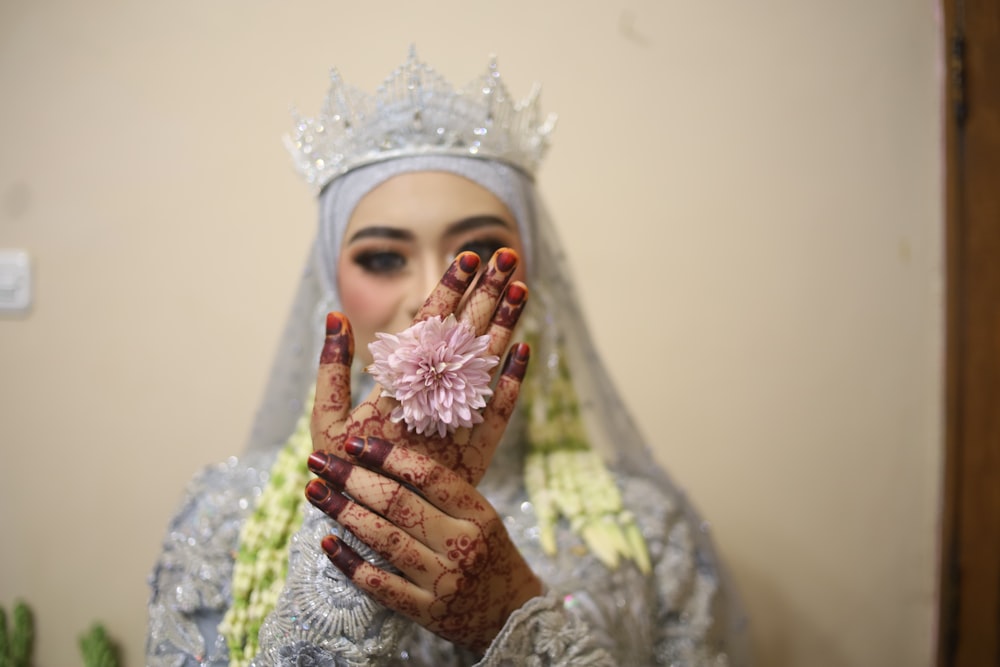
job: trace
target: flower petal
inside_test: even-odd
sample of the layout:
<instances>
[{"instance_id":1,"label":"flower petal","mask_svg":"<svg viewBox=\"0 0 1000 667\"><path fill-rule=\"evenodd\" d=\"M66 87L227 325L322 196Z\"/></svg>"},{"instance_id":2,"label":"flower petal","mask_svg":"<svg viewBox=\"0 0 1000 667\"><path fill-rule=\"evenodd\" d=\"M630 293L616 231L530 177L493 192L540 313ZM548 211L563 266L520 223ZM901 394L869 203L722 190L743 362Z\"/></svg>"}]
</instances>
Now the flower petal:
<instances>
[{"instance_id":1,"label":"flower petal","mask_svg":"<svg viewBox=\"0 0 1000 667\"><path fill-rule=\"evenodd\" d=\"M391 396L401 403L390 414L394 422L404 421L411 432L426 435L436 433L442 438L460 427L469 427L483 420L478 412L493 393L489 386L490 372L499 362L498 356L486 354L490 336L476 336L470 325L458 322L453 314L443 319L439 316L429 318L396 335L377 333L375 341L369 345L374 361L367 369L383 388L382 396Z\"/></svg>"}]
</instances>

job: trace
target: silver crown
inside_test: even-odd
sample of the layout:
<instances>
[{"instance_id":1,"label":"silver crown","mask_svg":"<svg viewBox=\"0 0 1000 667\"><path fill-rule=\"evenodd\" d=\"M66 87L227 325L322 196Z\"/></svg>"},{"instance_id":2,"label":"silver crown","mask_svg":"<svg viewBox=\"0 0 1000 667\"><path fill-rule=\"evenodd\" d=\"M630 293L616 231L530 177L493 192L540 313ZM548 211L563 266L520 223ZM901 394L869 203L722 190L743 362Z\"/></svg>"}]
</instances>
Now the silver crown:
<instances>
[{"instance_id":1,"label":"silver crown","mask_svg":"<svg viewBox=\"0 0 1000 667\"><path fill-rule=\"evenodd\" d=\"M455 89L432 68L419 60L412 47L407 60L392 72L372 96L345 83L335 69L331 71L331 86L320 114L315 118L303 118L293 111L295 130L285 141L297 169L317 192L335 178L359 166L402 156L433 154L457 155L504 161L533 176L548 146L548 140L557 120L554 114L541 117L538 86L522 101L513 100L500 78L495 58L491 58L486 74L475 79L463 88Z\"/></svg>"}]
</instances>

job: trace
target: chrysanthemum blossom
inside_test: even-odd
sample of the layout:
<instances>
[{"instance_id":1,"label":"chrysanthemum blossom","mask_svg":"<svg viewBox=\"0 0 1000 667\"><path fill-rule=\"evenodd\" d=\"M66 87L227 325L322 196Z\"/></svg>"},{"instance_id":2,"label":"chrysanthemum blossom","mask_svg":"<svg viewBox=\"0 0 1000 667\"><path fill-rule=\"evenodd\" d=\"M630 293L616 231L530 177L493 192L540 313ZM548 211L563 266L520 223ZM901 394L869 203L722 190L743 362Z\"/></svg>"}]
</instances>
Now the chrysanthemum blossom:
<instances>
[{"instance_id":1,"label":"chrysanthemum blossom","mask_svg":"<svg viewBox=\"0 0 1000 667\"><path fill-rule=\"evenodd\" d=\"M499 362L498 356L486 354L489 342L489 335L477 336L470 325L458 322L452 314L443 319L438 315L419 322L397 335L377 333L375 342L369 345L374 361L367 369L383 388L382 396L395 398L399 403L390 416L393 422L406 422L408 430L423 435L438 434L441 438L461 427L471 427L483 421L480 411L493 392L489 386L490 372Z\"/></svg>"}]
</instances>

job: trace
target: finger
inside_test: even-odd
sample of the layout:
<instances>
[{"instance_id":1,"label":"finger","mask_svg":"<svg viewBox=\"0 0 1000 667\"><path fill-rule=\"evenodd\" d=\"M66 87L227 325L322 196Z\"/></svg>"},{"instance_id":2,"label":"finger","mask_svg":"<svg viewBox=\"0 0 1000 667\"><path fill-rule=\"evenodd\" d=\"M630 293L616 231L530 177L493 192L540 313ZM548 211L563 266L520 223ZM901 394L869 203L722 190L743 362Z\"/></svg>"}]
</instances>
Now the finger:
<instances>
[{"instance_id":1,"label":"finger","mask_svg":"<svg viewBox=\"0 0 1000 667\"><path fill-rule=\"evenodd\" d=\"M422 586L431 584L441 574L442 568L433 550L387 519L374 513L366 507L351 501L321 480L312 480L307 487L307 496L311 503L352 532L356 537L369 546L412 581Z\"/></svg>"},{"instance_id":2,"label":"finger","mask_svg":"<svg viewBox=\"0 0 1000 667\"><path fill-rule=\"evenodd\" d=\"M433 595L401 577L376 567L364 559L337 537L329 535L321 541L321 546L332 564L342 572L359 588L370 594L380 603L419 622L426 617L426 612L422 611L428 608L433 600Z\"/></svg>"},{"instance_id":3,"label":"finger","mask_svg":"<svg viewBox=\"0 0 1000 667\"><path fill-rule=\"evenodd\" d=\"M528 289L522 282L516 281L509 285L494 313L487 333L490 337L490 342L486 354L500 356L507 347L526 304L528 296Z\"/></svg>"},{"instance_id":4,"label":"finger","mask_svg":"<svg viewBox=\"0 0 1000 667\"><path fill-rule=\"evenodd\" d=\"M471 479L471 483L476 484L489 466L496 449L515 409L517 400L530 358L530 346L525 343L516 343L509 351L492 397L483 412L483 421L474 428L466 451L470 453L474 451L478 453L483 466L479 478Z\"/></svg>"},{"instance_id":5,"label":"finger","mask_svg":"<svg viewBox=\"0 0 1000 667\"><path fill-rule=\"evenodd\" d=\"M455 311L475 277L481 261L479 255L470 251L458 254L437 285L417 312L414 323L436 316L445 317ZM396 406L391 398L381 396L382 387L376 385L367 399L378 412L387 414Z\"/></svg>"},{"instance_id":6,"label":"finger","mask_svg":"<svg viewBox=\"0 0 1000 667\"><path fill-rule=\"evenodd\" d=\"M495 252L486 269L473 289L468 299L464 304L459 315L459 320L470 324L478 335L482 335L486 330L490 322L502 292L516 269L519 259L517 253L509 248L501 248Z\"/></svg>"},{"instance_id":7,"label":"finger","mask_svg":"<svg viewBox=\"0 0 1000 667\"><path fill-rule=\"evenodd\" d=\"M425 455L407 447L398 447L387 441L376 437L350 438L345 444L345 453L370 470L384 473L407 484L416 490L430 503L448 517L458 519L475 519L490 507L489 503L461 474Z\"/></svg>"},{"instance_id":8,"label":"finger","mask_svg":"<svg viewBox=\"0 0 1000 667\"><path fill-rule=\"evenodd\" d=\"M446 532L455 530L454 520L423 499L414 491L393 479L322 452L315 452L309 459L309 469L326 481L332 490L345 493L355 502L383 517L435 551L441 551L445 545L438 537ZM315 488L306 492L316 494L319 501L326 502L326 490ZM361 438L350 438L346 448L356 447ZM343 508L338 505L334 508L339 513Z\"/></svg>"},{"instance_id":9,"label":"finger","mask_svg":"<svg viewBox=\"0 0 1000 667\"><path fill-rule=\"evenodd\" d=\"M328 314L326 322L326 335L321 353L317 375L316 392L311 424L314 449L319 449L332 444L333 438L332 430L335 425L343 423L346 419L351 407L350 370L354 352L354 341L352 329L348 320L344 314L333 312Z\"/></svg>"},{"instance_id":10,"label":"finger","mask_svg":"<svg viewBox=\"0 0 1000 667\"><path fill-rule=\"evenodd\" d=\"M305 494L310 503L331 518L337 520L340 515L348 505L349 501L345 496L336 491L325 481L318 479L313 479L305 486Z\"/></svg>"},{"instance_id":11,"label":"finger","mask_svg":"<svg viewBox=\"0 0 1000 667\"><path fill-rule=\"evenodd\" d=\"M445 317L455 311L472 282L480 265L480 258L475 252L463 252L458 255L446 271L442 278L418 311L414 321L418 322L434 316Z\"/></svg>"}]
</instances>

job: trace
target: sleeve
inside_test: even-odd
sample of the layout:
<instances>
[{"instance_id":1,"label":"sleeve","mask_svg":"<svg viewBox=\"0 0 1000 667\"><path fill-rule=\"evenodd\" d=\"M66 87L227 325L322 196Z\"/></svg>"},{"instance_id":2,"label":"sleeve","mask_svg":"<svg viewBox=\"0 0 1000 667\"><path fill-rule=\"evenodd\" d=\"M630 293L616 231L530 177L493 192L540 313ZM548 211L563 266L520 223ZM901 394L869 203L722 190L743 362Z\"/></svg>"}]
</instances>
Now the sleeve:
<instances>
[{"instance_id":1,"label":"sleeve","mask_svg":"<svg viewBox=\"0 0 1000 667\"><path fill-rule=\"evenodd\" d=\"M329 561L319 545L323 537L331 532L338 535L361 555L382 567L387 566L370 549L310 505L302 527L292 541L287 582L275 609L262 626L260 637L261 650L254 662L255 667L338 667L405 663L433 665L470 664L466 653L383 606L358 589ZM614 664L610 657L592 641L588 626L579 618L567 613L558 594L550 593L531 600L513 614L479 663L483 667L507 665L609 667Z\"/></svg>"},{"instance_id":2,"label":"sleeve","mask_svg":"<svg viewBox=\"0 0 1000 667\"><path fill-rule=\"evenodd\" d=\"M312 506L306 506L303 525L292 539L286 583L275 608L261 627L259 652L253 663L255 667L331 667L385 664L397 653L401 636L412 622L386 608L355 587L344 574L331 564L319 544L327 534L336 534L363 557L382 567L388 567L370 548Z\"/></svg>"},{"instance_id":3,"label":"sleeve","mask_svg":"<svg viewBox=\"0 0 1000 667\"><path fill-rule=\"evenodd\" d=\"M642 664L698 666L723 664L744 665L740 660L727 661L728 619L726 594L702 525L679 499L648 480L632 480L624 484L627 505L635 509L649 544L654 570L648 577L629 565L610 572L590 556L575 556L568 550L563 554L577 569L571 580L586 585L584 589L566 585L555 572L569 570L565 563L550 564L542 575L553 575L551 589L514 612L479 662L480 667L563 665L601 666ZM287 581L276 608L262 626L256 667L339 667L367 665L469 665L477 659L385 607L355 587L327 558L319 545L325 534L336 533L362 556L383 568L387 565L365 545L313 507L307 506L303 526L292 540Z\"/></svg>"},{"instance_id":4,"label":"sleeve","mask_svg":"<svg viewBox=\"0 0 1000 667\"><path fill-rule=\"evenodd\" d=\"M179 509L170 522L160 555L149 578L151 594L148 610L149 620L145 662L151 667L182 667L190 665L228 665L228 652L216 628L231 600L232 555L237 547L240 525L252 504L253 491L262 485L261 473L238 464L235 458L226 463L207 468L195 476L187 488Z\"/></svg>"},{"instance_id":5,"label":"sleeve","mask_svg":"<svg viewBox=\"0 0 1000 667\"><path fill-rule=\"evenodd\" d=\"M518 654L538 665L583 664L650 665L697 667L725 664L733 667L746 665L746 656L734 640L743 632L737 625L742 612L715 556L705 525L690 509L684 498L660 480L621 475L618 479L625 506L634 514L649 548L652 571L645 575L631 562L610 569L585 550L580 539L564 521L557 529L558 551L552 556L541 554L533 538L523 541L523 549L536 571L555 593L533 600L513 617L485 657L483 665L505 664ZM530 536L531 519L527 519L516 529Z\"/></svg>"},{"instance_id":6,"label":"sleeve","mask_svg":"<svg viewBox=\"0 0 1000 667\"><path fill-rule=\"evenodd\" d=\"M510 665L566 667L615 667L610 655L595 643L588 625L578 617L567 612L563 605L562 596L549 591L546 595L534 598L513 613L478 665L482 667L498 667Z\"/></svg>"}]
</instances>

